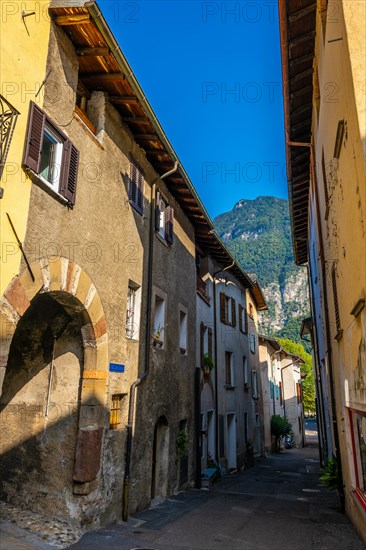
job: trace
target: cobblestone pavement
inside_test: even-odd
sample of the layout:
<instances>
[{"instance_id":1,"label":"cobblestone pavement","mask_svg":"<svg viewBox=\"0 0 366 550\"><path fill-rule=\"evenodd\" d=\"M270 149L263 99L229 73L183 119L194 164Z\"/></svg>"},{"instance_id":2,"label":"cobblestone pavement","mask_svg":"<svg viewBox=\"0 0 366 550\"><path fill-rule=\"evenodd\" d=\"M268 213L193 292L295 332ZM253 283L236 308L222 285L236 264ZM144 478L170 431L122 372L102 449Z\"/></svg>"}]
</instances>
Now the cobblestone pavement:
<instances>
[{"instance_id":1,"label":"cobblestone pavement","mask_svg":"<svg viewBox=\"0 0 366 550\"><path fill-rule=\"evenodd\" d=\"M66 548L78 541L84 532L81 530L69 525L65 522L55 520L51 520L39 514L33 512L21 510L11 505L0 501L0 550L13 550L47 549L51 548L56 549L61 549Z\"/></svg>"}]
</instances>

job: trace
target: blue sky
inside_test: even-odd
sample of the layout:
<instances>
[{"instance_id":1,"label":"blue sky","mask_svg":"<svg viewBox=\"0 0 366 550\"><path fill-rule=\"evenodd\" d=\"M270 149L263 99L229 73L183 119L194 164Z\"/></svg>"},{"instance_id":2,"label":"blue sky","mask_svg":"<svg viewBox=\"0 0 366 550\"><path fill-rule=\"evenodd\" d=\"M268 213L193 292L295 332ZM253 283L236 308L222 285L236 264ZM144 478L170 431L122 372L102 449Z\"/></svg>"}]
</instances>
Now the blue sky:
<instances>
[{"instance_id":1,"label":"blue sky","mask_svg":"<svg viewBox=\"0 0 366 550\"><path fill-rule=\"evenodd\" d=\"M176 152L197 190L211 217L231 209L240 198L252 199L260 195L270 195L287 198L285 167L283 115L277 0L260 0L236 2L212 2L159 0L125 1L101 0L99 5Z\"/></svg>"}]
</instances>

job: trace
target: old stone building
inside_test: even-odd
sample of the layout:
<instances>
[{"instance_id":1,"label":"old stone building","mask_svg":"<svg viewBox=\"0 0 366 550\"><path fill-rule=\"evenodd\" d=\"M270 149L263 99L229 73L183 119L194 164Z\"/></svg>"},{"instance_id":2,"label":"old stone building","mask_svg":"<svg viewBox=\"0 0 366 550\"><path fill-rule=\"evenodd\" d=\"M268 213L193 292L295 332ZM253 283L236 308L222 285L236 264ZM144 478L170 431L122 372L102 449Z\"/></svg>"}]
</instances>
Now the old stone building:
<instances>
[{"instance_id":1,"label":"old stone building","mask_svg":"<svg viewBox=\"0 0 366 550\"><path fill-rule=\"evenodd\" d=\"M253 280L233 262L226 267L219 261L215 261L213 254L205 255L202 250L197 255L197 353L197 363L202 369L200 389L201 411L200 425L201 433L199 444L202 469L213 460L218 462L228 471L252 465L255 452L262 455L263 421L259 372L259 366L257 346L257 310L266 309L266 304L257 282ZM221 255L227 250L222 246Z\"/></svg>"},{"instance_id":2,"label":"old stone building","mask_svg":"<svg viewBox=\"0 0 366 550\"><path fill-rule=\"evenodd\" d=\"M365 50L366 8L364 1L344 0L329 2L323 0L291 1L279 0L280 18L288 178L295 260L297 264L308 264L312 313L312 318L303 324L305 332L312 333L322 457L323 463L334 455L339 476L339 490L342 503L361 536L366 542L366 455L365 450L366 414L365 372L366 364L366 248L365 225L366 199L365 148L366 121L365 114L366 98L365 94L366 54Z\"/></svg>"},{"instance_id":3,"label":"old stone building","mask_svg":"<svg viewBox=\"0 0 366 550\"><path fill-rule=\"evenodd\" d=\"M200 475L201 465L197 459L200 429L200 409L193 399L199 384L196 333L196 249L203 250L214 259L214 271L228 269L228 281L217 279L217 316L220 310L219 292L225 292L239 303L237 330L244 334L242 317L246 301L245 286L255 293L257 287L238 266L213 232L213 225L95 2L53 1L39 27L30 23L28 31L34 38L42 30L42 49L34 54L39 72L29 76L27 54L8 59L28 86L28 94L18 114L18 124L9 131L9 158L19 166L19 176L11 176L6 163L7 179L2 181L6 207L11 214L16 211L16 193L22 195L22 208L15 221L22 250L3 217L1 222L14 249L0 301L2 390L1 399L2 500L89 527L116 520L148 505L151 499L163 497L194 482ZM227 438L233 427L232 404L228 417L226 404L219 414L227 423L219 438ZM239 379L247 343L233 344L241 348L236 358ZM225 365L225 353L236 351L220 346L220 365ZM234 324L220 320L219 332ZM243 460L244 440L239 444L239 462ZM244 418L240 409L238 416L242 432Z\"/></svg>"}]
</instances>

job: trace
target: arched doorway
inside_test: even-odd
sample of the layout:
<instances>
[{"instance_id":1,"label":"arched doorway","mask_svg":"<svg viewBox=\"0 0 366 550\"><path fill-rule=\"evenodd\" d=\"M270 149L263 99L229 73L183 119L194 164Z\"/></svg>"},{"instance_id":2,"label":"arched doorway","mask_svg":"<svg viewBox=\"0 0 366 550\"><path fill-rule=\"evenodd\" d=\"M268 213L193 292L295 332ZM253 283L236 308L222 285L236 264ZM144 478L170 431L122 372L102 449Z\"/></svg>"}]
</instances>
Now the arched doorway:
<instances>
[{"instance_id":1,"label":"arched doorway","mask_svg":"<svg viewBox=\"0 0 366 550\"><path fill-rule=\"evenodd\" d=\"M38 294L17 325L10 348L7 367L0 404L2 419L2 430L1 444L2 456L0 469L2 484L2 499L22 505L27 499L33 509L43 512L50 506L57 507L61 516L65 516L67 511L59 511L66 504L60 496L65 490L72 493L72 485L79 416L81 385L84 354L81 332L77 317L69 315L63 307L48 294Z\"/></svg>"},{"instance_id":2,"label":"arched doorway","mask_svg":"<svg viewBox=\"0 0 366 550\"><path fill-rule=\"evenodd\" d=\"M88 515L83 497L98 489L98 476L100 468L104 429L107 417L105 408L107 369L107 337L104 313L96 289L87 275L75 263L63 258L52 262L46 259L31 264L32 274L27 270L13 280L0 301L1 370L5 372L0 400L1 422L1 471L2 485L1 498L23 507L35 509L46 515L70 518L70 509L75 522Z\"/></svg>"},{"instance_id":3,"label":"arched doorway","mask_svg":"<svg viewBox=\"0 0 366 550\"><path fill-rule=\"evenodd\" d=\"M168 479L169 457L169 428L167 420L164 416L161 416L157 422L155 427L154 434L153 449L152 472L151 498L162 497L166 496L168 492Z\"/></svg>"}]
</instances>

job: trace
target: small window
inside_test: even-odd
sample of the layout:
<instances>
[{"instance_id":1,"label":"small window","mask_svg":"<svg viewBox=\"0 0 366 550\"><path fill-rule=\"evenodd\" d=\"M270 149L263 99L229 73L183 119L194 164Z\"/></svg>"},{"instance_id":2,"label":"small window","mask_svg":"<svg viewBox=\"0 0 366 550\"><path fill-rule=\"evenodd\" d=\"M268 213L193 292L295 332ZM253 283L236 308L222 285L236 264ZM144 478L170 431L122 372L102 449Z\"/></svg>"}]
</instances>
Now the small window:
<instances>
[{"instance_id":1,"label":"small window","mask_svg":"<svg viewBox=\"0 0 366 550\"><path fill-rule=\"evenodd\" d=\"M135 164L131 162L130 169L129 196L130 203L133 207L138 213L143 214L143 198L144 178L143 174Z\"/></svg>"},{"instance_id":2,"label":"small window","mask_svg":"<svg viewBox=\"0 0 366 550\"><path fill-rule=\"evenodd\" d=\"M363 504L366 504L366 413L358 410L350 410L350 416L352 435L352 442L354 458L354 463L356 483L356 494Z\"/></svg>"},{"instance_id":3,"label":"small window","mask_svg":"<svg viewBox=\"0 0 366 550\"><path fill-rule=\"evenodd\" d=\"M256 339L255 334L251 333L249 334L250 342L250 351L253 353L255 353L256 349Z\"/></svg>"},{"instance_id":4,"label":"small window","mask_svg":"<svg viewBox=\"0 0 366 550\"><path fill-rule=\"evenodd\" d=\"M226 386L231 387L235 386L234 385L234 372L233 357L233 353L231 352L226 351L225 354L225 361L226 381Z\"/></svg>"},{"instance_id":5,"label":"small window","mask_svg":"<svg viewBox=\"0 0 366 550\"><path fill-rule=\"evenodd\" d=\"M234 299L226 295L225 293L221 292L220 295L220 320L225 324L235 327L236 325L236 303Z\"/></svg>"},{"instance_id":6,"label":"small window","mask_svg":"<svg viewBox=\"0 0 366 550\"><path fill-rule=\"evenodd\" d=\"M111 399L110 416L110 429L117 429L121 427L121 415L123 400L126 394L114 394Z\"/></svg>"},{"instance_id":7,"label":"small window","mask_svg":"<svg viewBox=\"0 0 366 550\"><path fill-rule=\"evenodd\" d=\"M58 194L65 198L70 206L74 206L75 200L77 179L79 160L79 152L66 135L61 132L57 127L35 103L31 102L28 120L25 148L23 158L23 165L39 178L38 180Z\"/></svg>"},{"instance_id":8,"label":"small window","mask_svg":"<svg viewBox=\"0 0 366 550\"><path fill-rule=\"evenodd\" d=\"M244 388L248 388L249 383L248 376L248 366L247 359L244 355L243 358L243 372Z\"/></svg>"},{"instance_id":9,"label":"small window","mask_svg":"<svg viewBox=\"0 0 366 550\"><path fill-rule=\"evenodd\" d=\"M129 283L127 297L126 320L126 337L132 339L138 340L139 332L140 321L141 299L141 288L137 285L130 281Z\"/></svg>"},{"instance_id":10,"label":"small window","mask_svg":"<svg viewBox=\"0 0 366 550\"><path fill-rule=\"evenodd\" d=\"M174 209L168 205L167 201L164 199L159 191L157 191L156 198L156 214L155 223L156 231L160 236L164 240L171 245L173 242L173 229Z\"/></svg>"},{"instance_id":11,"label":"small window","mask_svg":"<svg viewBox=\"0 0 366 550\"><path fill-rule=\"evenodd\" d=\"M187 353L187 314L185 311L181 310L179 312L179 339L180 353L184 355Z\"/></svg>"},{"instance_id":12,"label":"small window","mask_svg":"<svg viewBox=\"0 0 366 550\"><path fill-rule=\"evenodd\" d=\"M256 370L252 370L252 395L253 399L258 399L259 396L258 391L258 385L257 372Z\"/></svg>"},{"instance_id":13,"label":"small window","mask_svg":"<svg viewBox=\"0 0 366 550\"><path fill-rule=\"evenodd\" d=\"M239 319L239 330L245 334L247 334L248 330L248 326L247 311L240 303L238 307Z\"/></svg>"},{"instance_id":14,"label":"small window","mask_svg":"<svg viewBox=\"0 0 366 550\"><path fill-rule=\"evenodd\" d=\"M155 297L154 318L153 339L153 344L155 348L161 348L164 346L165 336L165 300L160 296L156 294Z\"/></svg>"}]
</instances>

